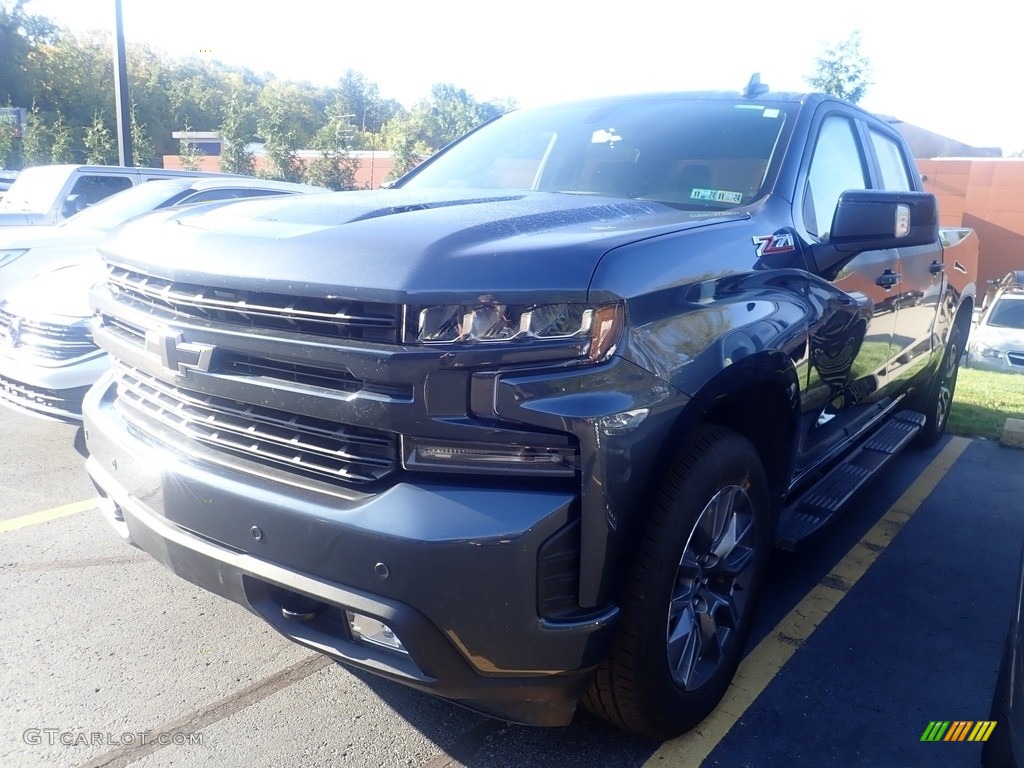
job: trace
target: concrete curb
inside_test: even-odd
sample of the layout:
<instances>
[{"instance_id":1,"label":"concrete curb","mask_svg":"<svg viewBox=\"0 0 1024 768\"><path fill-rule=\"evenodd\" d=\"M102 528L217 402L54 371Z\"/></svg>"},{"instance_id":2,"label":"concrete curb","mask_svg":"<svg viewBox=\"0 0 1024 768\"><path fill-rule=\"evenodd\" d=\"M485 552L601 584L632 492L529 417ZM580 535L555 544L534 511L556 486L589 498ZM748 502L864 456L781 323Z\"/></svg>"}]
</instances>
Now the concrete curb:
<instances>
[{"instance_id":1,"label":"concrete curb","mask_svg":"<svg viewBox=\"0 0 1024 768\"><path fill-rule=\"evenodd\" d=\"M1008 418L1005 423L1000 442L1002 445L1020 448L1024 448L1024 419Z\"/></svg>"}]
</instances>

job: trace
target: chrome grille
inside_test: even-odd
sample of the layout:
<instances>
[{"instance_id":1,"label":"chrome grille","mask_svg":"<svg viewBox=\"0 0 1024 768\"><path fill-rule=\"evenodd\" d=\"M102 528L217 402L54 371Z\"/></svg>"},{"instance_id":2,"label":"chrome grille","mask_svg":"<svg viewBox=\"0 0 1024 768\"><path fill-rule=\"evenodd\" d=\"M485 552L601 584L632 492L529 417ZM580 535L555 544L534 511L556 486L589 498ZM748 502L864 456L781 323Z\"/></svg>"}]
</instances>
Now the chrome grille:
<instances>
[{"instance_id":1,"label":"chrome grille","mask_svg":"<svg viewBox=\"0 0 1024 768\"><path fill-rule=\"evenodd\" d=\"M94 352L100 349L93 341L89 328L85 326L71 326L59 323L47 322L20 316L0 308L0 339L6 339L6 345L24 354L51 360L61 361L74 359Z\"/></svg>"},{"instance_id":2,"label":"chrome grille","mask_svg":"<svg viewBox=\"0 0 1024 768\"><path fill-rule=\"evenodd\" d=\"M14 380L0 374L0 398L21 406L38 411L64 413L76 416L81 415L82 405L82 400L89 388L88 386L71 389L61 390L39 387Z\"/></svg>"},{"instance_id":3,"label":"chrome grille","mask_svg":"<svg viewBox=\"0 0 1024 768\"><path fill-rule=\"evenodd\" d=\"M347 371L342 372L248 355L232 355L224 363L224 372L230 374L270 379L276 381L285 381L318 387L337 391L356 392L363 388L364 383Z\"/></svg>"},{"instance_id":4,"label":"chrome grille","mask_svg":"<svg viewBox=\"0 0 1024 768\"><path fill-rule=\"evenodd\" d=\"M363 391L385 396L394 400L412 401L413 386L360 380L346 369L322 367L223 350L218 352L216 359L215 372L220 374L263 379L270 383L281 381L309 386L330 391L352 393ZM102 314L101 318L102 328L138 348L145 347L146 334L144 330L108 314Z\"/></svg>"},{"instance_id":5,"label":"chrome grille","mask_svg":"<svg viewBox=\"0 0 1024 768\"><path fill-rule=\"evenodd\" d=\"M114 367L118 388L118 402L129 421L136 415L142 415L204 445L261 463L279 466L318 477L359 484L380 480L396 468L396 437L391 433L347 425L177 388L118 361Z\"/></svg>"},{"instance_id":6,"label":"chrome grille","mask_svg":"<svg viewBox=\"0 0 1024 768\"><path fill-rule=\"evenodd\" d=\"M1008 352L1007 355L1008 362L1013 366L1024 366L1024 352Z\"/></svg>"},{"instance_id":7,"label":"chrome grille","mask_svg":"<svg viewBox=\"0 0 1024 768\"><path fill-rule=\"evenodd\" d=\"M193 319L238 325L257 329L290 331L332 337L393 343L398 342L401 312L398 305L351 301L341 299L306 297L274 293L205 286L164 279L108 264L107 285L119 299L142 306L154 314L169 319Z\"/></svg>"}]
</instances>

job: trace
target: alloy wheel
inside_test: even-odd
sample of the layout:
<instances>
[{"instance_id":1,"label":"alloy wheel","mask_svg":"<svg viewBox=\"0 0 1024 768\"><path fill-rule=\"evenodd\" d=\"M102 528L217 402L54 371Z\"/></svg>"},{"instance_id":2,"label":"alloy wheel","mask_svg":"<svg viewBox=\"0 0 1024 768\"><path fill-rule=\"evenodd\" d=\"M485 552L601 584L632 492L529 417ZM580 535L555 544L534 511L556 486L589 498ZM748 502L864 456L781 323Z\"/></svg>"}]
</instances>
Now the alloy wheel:
<instances>
[{"instance_id":1,"label":"alloy wheel","mask_svg":"<svg viewBox=\"0 0 1024 768\"><path fill-rule=\"evenodd\" d=\"M750 498L742 486L730 485L718 491L701 512L691 532L677 569L668 613L667 632L668 663L675 683L686 690L695 690L708 681L725 655L727 646L737 641L737 632L750 589L755 551L754 511Z\"/></svg>"}]
</instances>

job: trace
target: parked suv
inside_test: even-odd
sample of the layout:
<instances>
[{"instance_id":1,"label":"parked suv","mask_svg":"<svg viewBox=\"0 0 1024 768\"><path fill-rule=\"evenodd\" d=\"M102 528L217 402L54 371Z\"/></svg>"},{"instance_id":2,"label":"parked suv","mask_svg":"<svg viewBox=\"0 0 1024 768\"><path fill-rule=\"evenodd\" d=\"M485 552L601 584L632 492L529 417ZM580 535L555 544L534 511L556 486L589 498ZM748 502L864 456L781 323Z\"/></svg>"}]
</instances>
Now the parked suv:
<instances>
[{"instance_id":1,"label":"parked suv","mask_svg":"<svg viewBox=\"0 0 1024 768\"><path fill-rule=\"evenodd\" d=\"M351 664L508 720L547 726L569 723L578 701L613 724L650 738L668 738L702 720L723 696L741 657L773 543L792 549L811 540L908 442L935 443L945 429L975 292L938 239L936 199L924 191L906 143L889 125L852 105L821 95L703 93L603 99L507 114L469 134L386 190L236 204L221 212L184 211L131 222L102 246L108 278L92 293L96 340L112 356L113 370L85 398L88 468L114 529L181 576L249 608L291 639Z\"/></svg>"},{"instance_id":2,"label":"parked suv","mask_svg":"<svg viewBox=\"0 0 1024 768\"><path fill-rule=\"evenodd\" d=\"M1024 285L1009 283L997 290L987 307L983 311L977 325L972 331L968 348L968 367L1010 373L1024 373Z\"/></svg>"}]
</instances>

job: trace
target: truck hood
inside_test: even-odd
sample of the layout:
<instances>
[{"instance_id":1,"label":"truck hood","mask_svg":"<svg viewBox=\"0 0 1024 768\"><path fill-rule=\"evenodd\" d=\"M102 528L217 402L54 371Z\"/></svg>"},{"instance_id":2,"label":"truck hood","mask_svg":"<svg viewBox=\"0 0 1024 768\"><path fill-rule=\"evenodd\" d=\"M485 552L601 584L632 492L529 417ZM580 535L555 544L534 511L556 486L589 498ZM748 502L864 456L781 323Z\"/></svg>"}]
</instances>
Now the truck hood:
<instances>
[{"instance_id":1,"label":"truck hood","mask_svg":"<svg viewBox=\"0 0 1024 768\"><path fill-rule=\"evenodd\" d=\"M75 247L96 245L107 233L103 230L71 225L37 225L35 226L17 226L6 228L0 228L0 250L23 248L27 249L70 246Z\"/></svg>"},{"instance_id":2,"label":"truck hood","mask_svg":"<svg viewBox=\"0 0 1024 768\"><path fill-rule=\"evenodd\" d=\"M564 194L478 190L381 190L247 201L208 211L188 210L157 212L126 223L99 247L109 262L175 281L310 296L329 296L395 303L465 301L467 296L490 297L511 302L583 301L597 262L610 249L637 240L748 215L729 211L727 216L681 211L657 202Z\"/></svg>"}]
</instances>

